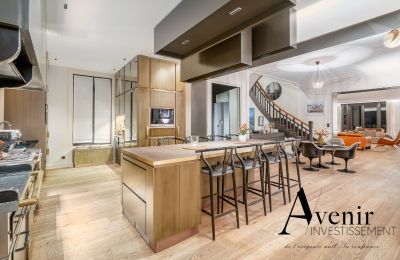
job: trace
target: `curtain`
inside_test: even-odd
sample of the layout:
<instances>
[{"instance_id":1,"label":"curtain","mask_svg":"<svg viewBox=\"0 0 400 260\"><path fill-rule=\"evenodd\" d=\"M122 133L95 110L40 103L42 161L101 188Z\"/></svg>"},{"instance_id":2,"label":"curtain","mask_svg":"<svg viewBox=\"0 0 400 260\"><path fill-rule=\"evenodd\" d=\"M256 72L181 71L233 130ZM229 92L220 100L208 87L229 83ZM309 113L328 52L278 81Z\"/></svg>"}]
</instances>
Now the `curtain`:
<instances>
[{"instance_id":1,"label":"curtain","mask_svg":"<svg viewBox=\"0 0 400 260\"><path fill-rule=\"evenodd\" d=\"M394 138L396 138L397 134L400 130L400 100L390 100L392 101L387 101L386 106L387 133L393 137Z\"/></svg>"}]
</instances>

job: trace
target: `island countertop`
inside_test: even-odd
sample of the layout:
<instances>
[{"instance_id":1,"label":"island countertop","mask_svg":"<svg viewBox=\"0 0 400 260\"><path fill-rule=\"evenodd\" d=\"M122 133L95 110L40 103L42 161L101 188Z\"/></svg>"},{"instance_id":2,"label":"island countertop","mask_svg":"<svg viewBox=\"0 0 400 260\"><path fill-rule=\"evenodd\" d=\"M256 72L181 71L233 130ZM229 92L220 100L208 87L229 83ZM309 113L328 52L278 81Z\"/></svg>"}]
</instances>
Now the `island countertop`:
<instances>
[{"instance_id":1,"label":"island countertop","mask_svg":"<svg viewBox=\"0 0 400 260\"><path fill-rule=\"evenodd\" d=\"M250 147L240 148L240 146L244 146L252 144L264 144L267 149L273 148L275 141L261 140L252 139L245 142L239 142L238 140L224 141L202 142L198 143L196 147L191 144L181 144L145 147L140 147L126 148L122 150L122 153L130 157L140 161L148 165L153 167L176 163L186 162L200 159L200 154L195 152L198 150L202 150L211 148L226 147L237 147L242 152L250 152L254 148ZM214 157L219 155L223 155L223 151L215 151L207 153L207 156Z\"/></svg>"}]
</instances>

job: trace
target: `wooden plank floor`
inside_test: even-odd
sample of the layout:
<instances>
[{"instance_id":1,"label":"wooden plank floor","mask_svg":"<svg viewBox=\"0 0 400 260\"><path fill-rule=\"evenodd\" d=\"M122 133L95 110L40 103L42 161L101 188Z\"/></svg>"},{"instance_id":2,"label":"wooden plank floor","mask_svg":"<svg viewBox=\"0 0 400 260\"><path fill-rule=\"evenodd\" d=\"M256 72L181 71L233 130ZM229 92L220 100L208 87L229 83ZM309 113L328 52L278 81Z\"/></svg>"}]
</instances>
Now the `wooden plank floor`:
<instances>
[{"instance_id":1,"label":"wooden plank floor","mask_svg":"<svg viewBox=\"0 0 400 260\"><path fill-rule=\"evenodd\" d=\"M289 236L278 235L285 223L293 202L283 206L282 197L278 195L273 198L273 211L265 217L262 211L262 204L249 207L250 224L245 226L243 206L240 212L241 228L236 230L234 214L219 218L216 222L217 237L215 242L211 240L210 218L203 214L199 233L191 238L157 254L153 253L139 235L123 216L121 212L120 171L118 166L99 166L71 169L65 169L49 171L43 185L40 207L35 217L31 232L31 255L33 260L60 259L139 259L143 258L158 259L315 259L400 259L400 241L399 230L392 236L311 236L305 220L292 219L288 227ZM312 211L356 211L358 205L364 210L370 210L375 212L370 224L378 226L395 226L400 229L400 150L389 150L383 151L358 151L356 160L350 161L350 168L357 170L356 174L345 175L334 170L344 165L317 172L301 171L304 189ZM345 243L358 246L364 244L379 247L374 249L352 249L342 248ZM295 244L305 246L328 246L337 244L336 248L304 248L300 249L284 248ZM317 226L317 218L313 217L310 227ZM329 161L330 157L326 156L323 161ZM292 199L296 193L295 188L292 193ZM290 171L294 173L293 163ZM295 211L302 213L296 206Z\"/></svg>"}]
</instances>

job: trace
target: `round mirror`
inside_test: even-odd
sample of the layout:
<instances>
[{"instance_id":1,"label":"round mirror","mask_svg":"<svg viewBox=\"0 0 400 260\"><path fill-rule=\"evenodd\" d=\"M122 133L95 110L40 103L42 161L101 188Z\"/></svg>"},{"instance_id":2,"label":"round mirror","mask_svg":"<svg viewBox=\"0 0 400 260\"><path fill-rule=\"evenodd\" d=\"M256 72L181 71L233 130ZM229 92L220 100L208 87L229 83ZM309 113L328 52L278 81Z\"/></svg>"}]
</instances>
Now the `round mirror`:
<instances>
[{"instance_id":1,"label":"round mirror","mask_svg":"<svg viewBox=\"0 0 400 260\"><path fill-rule=\"evenodd\" d=\"M279 98L280 97L282 93L282 89L281 85L277 82L272 82L267 85L266 89L265 89L269 97L273 100L275 100Z\"/></svg>"}]
</instances>

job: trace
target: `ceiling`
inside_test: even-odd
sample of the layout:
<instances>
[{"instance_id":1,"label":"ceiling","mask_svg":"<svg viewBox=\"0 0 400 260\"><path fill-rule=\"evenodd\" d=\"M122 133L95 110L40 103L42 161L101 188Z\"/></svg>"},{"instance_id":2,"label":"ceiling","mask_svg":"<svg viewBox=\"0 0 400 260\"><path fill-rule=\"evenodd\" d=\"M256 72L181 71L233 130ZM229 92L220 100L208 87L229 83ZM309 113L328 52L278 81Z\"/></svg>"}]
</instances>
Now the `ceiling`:
<instances>
[{"instance_id":1,"label":"ceiling","mask_svg":"<svg viewBox=\"0 0 400 260\"><path fill-rule=\"evenodd\" d=\"M55 65L100 72L113 73L115 69L119 69L137 54L153 55L153 30L156 24L162 20L181 0L47 0L47 25L48 29L47 44L50 64ZM65 2L69 8L64 9Z\"/></svg>"},{"instance_id":2,"label":"ceiling","mask_svg":"<svg viewBox=\"0 0 400 260\"><path fill-rule=\"evenodd\" d=\"M400 47L390 49L383 46L383 40L384 34L379 34L370 37L340 45L316 51L265 65L252 69L252 71L257 72L297 83L303 89L313 89L312 82L316 80L317 74L317 70L316 61L320 61L319 69L320 73L319 76L325 83L324 89L333 88L336 91L352 90L350 89L361 82L371 81L380 82L375 80L386 79L391 76L395 76L396 80L391 82L399 82L398 72L398 68L400 64ZM387 87L379 84L378 82L376 87Z\"/></svg>"},{"instance_id":3,"label":"ceiling","mask_svg":"<svg viewBox=\"0 0 400 260\"><path fill-rule=\"evenodd\" d=\"M153 56L154 36L153 30L156 24L162 20L181 0L67 0L46 0L47 10L47 25L48 29L47 44L50 64L100 72L113 73L136 55L141 54ZM400 0L386 0L384 5L381 1L371 0L298 0L297 15L298 38L299 42L309 39L400 9ZM67 4L68 8L64 10L64 4Z\"/></svg>"}]
</instances>

